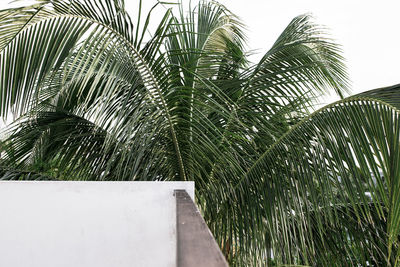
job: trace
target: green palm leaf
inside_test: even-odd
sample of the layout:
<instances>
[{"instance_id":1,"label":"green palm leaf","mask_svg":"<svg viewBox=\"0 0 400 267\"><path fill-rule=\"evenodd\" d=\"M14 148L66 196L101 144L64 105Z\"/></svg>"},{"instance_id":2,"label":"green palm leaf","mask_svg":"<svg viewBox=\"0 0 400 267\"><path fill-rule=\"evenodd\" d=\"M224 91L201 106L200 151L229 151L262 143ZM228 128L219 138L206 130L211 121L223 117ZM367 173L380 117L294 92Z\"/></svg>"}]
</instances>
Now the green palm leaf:
<instances>
[{"instance_id":1,"label":"green palm leaf","mask_svg":"<svg viewBox=\"0 0 400 267\"><path fill-rule=\"evenodd\" d=\"M354 261L351 240L353 233L343 216L354 215L354 223L360 227L370 227L368 235L374 236L375 227L384 223L376 240L364 235L360 242L369 246L372 251L361 251L365 261L380 263L393 264L397 262L399 228L398 203L398 189L399 126L399 103L392 96L388 102L384 101L389 95L394 96L398 95L399 85L387 88L378 89L348 98L327 106L309 116L293 127L256 160L243 177L236 184L231 196L226 199L225 209L238 209L242 205L258 207L250 210L241 209L243 218L253 231L264 231L272 238L266 241L265 247L272 247L275 256L283 261L298 264L325 263L329 262L330 253L320 254L322 249L334 245L342 248L341 261L350 264ZM341 237L345 244L329 244L323 237L331 233L331 228L342 231L348 235ZM256 244L249 244L249 246L261 245L258 239ZM315 240L321 242L316 249ZM240 206L232 208L233 204ZM229 212L223 209L219 212Z\"/></svg>"}]
</instances>

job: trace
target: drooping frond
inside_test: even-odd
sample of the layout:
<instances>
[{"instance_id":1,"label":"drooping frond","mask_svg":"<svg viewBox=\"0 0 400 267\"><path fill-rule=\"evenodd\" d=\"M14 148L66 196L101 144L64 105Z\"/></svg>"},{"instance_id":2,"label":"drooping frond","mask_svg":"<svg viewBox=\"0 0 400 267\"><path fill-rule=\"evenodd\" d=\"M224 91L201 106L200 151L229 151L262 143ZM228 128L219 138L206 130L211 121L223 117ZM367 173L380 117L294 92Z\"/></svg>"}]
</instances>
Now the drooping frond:
<instances>
[{"instance_id":1,"label":"drooping frond","mask_svg":"<svg viewBox=\"0 0 400 267\"><path fill-rule=\"evenodd\" d=\"M399 255L399 188L400 133L399 128L400 110L399 85L387 88L378 89L347 98L327 106L317 111L293 127L261 155L248 170L246 174L234 182L233 189L219 210L210 213L219 213L221 217L234 215L236 219L231 227L236 233L231 238L233 243L247 244L249 250L258 251L260 259L267 256L267 249L271 249L276 260L283 263L326 265L333 262L345 262L349 265L356 265L360 263L389 264L397 264ZM236 253L240 253L245 246L241 246ZM217 234L221 228L215 225ZM264 246L265 250L256 248ZM253 239L248 236L259 237Z\"/></svg>"},{"instance_id":2,"label":"drooping frond","mask_svg":"<svg viewBox=\"0 0 400 267\"><path fill-rule=\"evenodd\" d=\"M341 48L330 39L325 37L325 30L319 26L312 23L310 16L305 15L294 18L279 37L272 47L249 74L249 80L244 95L250 97L265 97L281 99L277 102L286 102L306 94L312 97L322 93L328 93L327 88L335 90L337 94L343 98L344 93L348 93L348 80L346 71L341 54Z\"/></svg>"}]
</instances>

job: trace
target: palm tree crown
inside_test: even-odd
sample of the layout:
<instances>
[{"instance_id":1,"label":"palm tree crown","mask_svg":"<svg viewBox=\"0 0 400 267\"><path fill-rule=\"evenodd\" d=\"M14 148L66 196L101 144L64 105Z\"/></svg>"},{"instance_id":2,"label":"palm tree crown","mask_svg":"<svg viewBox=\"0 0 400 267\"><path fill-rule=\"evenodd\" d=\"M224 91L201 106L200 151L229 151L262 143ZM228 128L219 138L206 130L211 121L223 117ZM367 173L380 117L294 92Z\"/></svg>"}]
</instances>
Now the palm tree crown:
<instances>
[{"instance_id":1,"label":"palm tree crown","mask_svg":"<svg viewBox=\"0 0 400 267\"><path fill-rule=\"evenodd\" d=\"M245 47L244 27L238 18L225 7L215 2L201 1L197 6L186 11L183 4L174 5L157 3L152 10L161 4L166 8L153 33L147 34L149 25L154 25L151 10L146 17L142 13L140 0L137 15L133 20L125 10L123 0L38 0L32 5L0 11L0 116L7 117L11 112L18 118L5 131L6 138L0 142L0 179L22 179L195 181L197 200L205 218L232 265L255 266L283 264L322 265L397 265L399 258L400 204L399 95L397 86L374 90L346 98L348 82L340 47L325 35L324 29L314 24L309 16L300 16L293 19L274 44L256 64L249 62ZM337 93L342 99L315 112L312 107L318 96L331 91Z\"/></svg>"}]
</instances>

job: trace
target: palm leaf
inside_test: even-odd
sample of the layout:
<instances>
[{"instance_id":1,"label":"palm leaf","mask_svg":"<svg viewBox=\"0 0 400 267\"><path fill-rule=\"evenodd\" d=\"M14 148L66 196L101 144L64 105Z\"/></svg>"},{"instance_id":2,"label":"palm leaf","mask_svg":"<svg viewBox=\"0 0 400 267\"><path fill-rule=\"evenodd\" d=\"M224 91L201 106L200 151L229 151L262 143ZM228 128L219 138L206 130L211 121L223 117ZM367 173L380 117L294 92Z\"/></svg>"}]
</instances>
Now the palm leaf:
<instances>
[{"instance_id":1,"label":"palm leaf","mask_svg":"<svg viewBox=\"0 0 400 267\"><path fill-rule=\"evenodd\" d=\"M235 227L249 235L270 235L270 240L265 240L261 237L257 238L257 243L252 244L252 240L244 240L239 236L239 242L249 243L249 249L257 246L272 247L274 255L283 262L299 264L311 264L319 261L327 262L328 253L317 253L317 249L326 248L332 245L324 238L329 232L329 228L338 228L351 236L355 233L346 224L342 214L353 217L359 227L369 227L369 235L374 236L375 226L384 223L385 237L380 236L375 240L365 235L361 242L367 242L372 251L369 256L364 254L365 261L378 263L383 261L394 264L397 260L399 230L397 226L399 222L398 209L398 186L399 128L399 103L397 99L399 86L394 86L364 93L333 103L310 115L287 132L256 161L242 178L237 181L230 196L226 197L225 208L220 210L220 217L240 209L241 214ZM351 264L362 259L353 256L348 246L346 250L341 251L342 261ZM258 207L247 210L242 207ZM386 240L383 249L381 240ZM373 255L381 255L375 259Z\"/></svg>"}]
</instances>

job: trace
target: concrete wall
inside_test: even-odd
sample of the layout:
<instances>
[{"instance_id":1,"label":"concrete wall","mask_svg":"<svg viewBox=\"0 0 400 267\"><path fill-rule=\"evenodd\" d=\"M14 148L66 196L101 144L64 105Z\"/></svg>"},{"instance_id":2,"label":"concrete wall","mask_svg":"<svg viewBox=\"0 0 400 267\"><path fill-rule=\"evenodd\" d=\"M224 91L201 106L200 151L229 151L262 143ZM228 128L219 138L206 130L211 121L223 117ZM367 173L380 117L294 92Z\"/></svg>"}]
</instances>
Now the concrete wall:
<instances>
[{"instance_id":1,"label":"concrete wall","mask_svg":"<svg viewBox=\"0 0 400 267\"><path fill-rule=\"evenodd\" d=\"M25 267L89 267L176 266L176 203L173 194L174 189L185 189L193 199L195 185L191 182L0 182L0 266Z\"/></svg>"}]
</instances>

